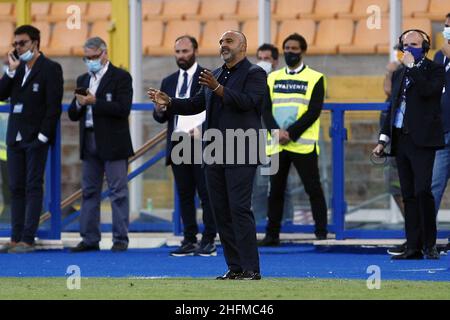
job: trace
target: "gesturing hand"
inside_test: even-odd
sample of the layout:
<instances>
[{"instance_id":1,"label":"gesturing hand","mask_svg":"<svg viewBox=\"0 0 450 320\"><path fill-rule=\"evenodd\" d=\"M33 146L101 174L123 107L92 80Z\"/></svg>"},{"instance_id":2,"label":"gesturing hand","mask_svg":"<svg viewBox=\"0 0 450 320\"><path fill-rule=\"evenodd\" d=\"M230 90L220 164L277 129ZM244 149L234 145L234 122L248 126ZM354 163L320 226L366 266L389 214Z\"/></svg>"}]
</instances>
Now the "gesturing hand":
<instances>
[{"instance_id":1,"label":"gesturing hand","mask_svg":"<svg viewBox=\"0 0 450 320\"><path fill-rule=\"evenodd\" d=\"M147 94L150 100L157 105L166 106L168 106L169 105L171 100L169 96L165 93L157 89L153 88L149 88L147 92Z\"/></svg>"},{"instance_id":2,"label":"gesturing hand","mask_svg":"<svg viewBox=\"0 0 450 320\"><path fill-rule=\"evenodd\" d=\"M219 83L212 73L208 70L206 70L206 69L202 71L199 76L199 83L202 85L206 86L212 90L218 89Z\"/></svg>"}]
</instances>

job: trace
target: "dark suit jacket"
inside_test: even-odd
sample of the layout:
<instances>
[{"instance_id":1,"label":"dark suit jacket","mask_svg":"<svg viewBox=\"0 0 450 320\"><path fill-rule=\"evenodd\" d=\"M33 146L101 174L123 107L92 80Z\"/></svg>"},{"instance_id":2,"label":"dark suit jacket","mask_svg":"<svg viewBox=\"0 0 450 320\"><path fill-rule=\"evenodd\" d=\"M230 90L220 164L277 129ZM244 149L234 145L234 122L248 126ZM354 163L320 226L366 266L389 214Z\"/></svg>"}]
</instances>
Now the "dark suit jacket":
<instances>
[{"instance_id":1,"label":"dark suit jacket","mask_svg":"<svg viewBox=\"0 0 450 320\"><path fill-rule=\"evenodd\" d=\"M175 128L175 116L173 113L165 112L161 115L160 115L154 111L153 116L156 121L160 123L168 122L167 134L166 143L166 165L171 165L171 157L170 157L173 145L173 143L171 140L171 136ZM177 71L162 80L161 86L160 90L168 94L169 96L174 97L176 96L176 90L180 71ZM204 68L198 65L197 69L193 76L190 92L190 97L193 97L199 91L201 87L198 80L200 73Z\"/></svg>"},{"instance_id":2,"label":"dark suit jacket","mask_svg":"<svg viewBox=\"0 0 450 320\"><path fill-rule=\"evenodd\" d=\"M130 134L128 118L131 110L133 97L132 80L131 75L126 71L116 67L110 62L107 71L101 80L98 88L96 92L96 104L92 106L95 138L97 150L98 154L102 160L107 161L126 159L134 154ZM83 159L84 139L86 107L82 107L79 111L76 104L76 99L74 98L68 110L69 118L73 121L80 121L80 158ZM77 78L77 87L82 87L89 88L90 76L88 72Z\"/></svg>"},{"instance_id":3,"label":"dark suit jacket","mask_svg":"<svg viewBox=\"0 0 450 320\"><path fill-rule=\"evenodd\" d=\"M246 57L233 76L224 87L223 108L220 112L219 128L226 144L226 129L241 129L245 131L249 129L255 129L257 134L262 127L261 119L262 111L263 99L267 92L267 77L265 71L261 68L251 63ZM195 96L188 99L172 99L172 103L167 111L175 114L186 115L196 114L206 109L206 120L203 127L205 131L211 128L211 122L212 98L214 94L210 88L202 87L200 91ZM242 165L252 165L256 163L248 162L251 150L248 138L245 145L245 163ZM212 72L217 79L221 74L224 68L218 68ZM237 152L235 147L235 161Z\"/></svg>"},{"instance_id":4,"label":"dark suit jacket","mask_svg":"<svg viewBox=\"0 0 450 320\"><path fill-rule=\"evenodd\" d=\"M392 80L392 92L389 109L380 134L384 134L392 138L392 133L396 112L400 105L405 75L408 73L412 83L406 92L406 108L404 122L414 143L420 147L442 148L444 144L444 138L441 119L441 111L440 102L445 79L444 70L443 66L436 63L426 58L419 68L414 67L409 70L406 68L401 68L394 72ZM393 142L391 152L395 154L395 141Z\"/></svg>"},{"instance_id":5,"label":"dark suit jacket","mask_svg":"<svg viewBox=\"0 0 450 320\"><path fill-rule=\"evenodd\" d=\"M47 58L42 53L36 61L23 87L22 83L25 73L25 64L23 61L16 71L15 77L11 79L6 73L0 81L0 99L1 101L11 98L11 108L8 125L6 141L9 146L15 143L18 131L19 131L24 142L29 142L37 139L39 133L41 133L49 139L49 143L52 143L54 139L57 125L61 114L61 105L63 94L64 81L61 65ZM21 113L13 113L15 104L23 104L23 108Z\"/></svg>"}]
</instances>

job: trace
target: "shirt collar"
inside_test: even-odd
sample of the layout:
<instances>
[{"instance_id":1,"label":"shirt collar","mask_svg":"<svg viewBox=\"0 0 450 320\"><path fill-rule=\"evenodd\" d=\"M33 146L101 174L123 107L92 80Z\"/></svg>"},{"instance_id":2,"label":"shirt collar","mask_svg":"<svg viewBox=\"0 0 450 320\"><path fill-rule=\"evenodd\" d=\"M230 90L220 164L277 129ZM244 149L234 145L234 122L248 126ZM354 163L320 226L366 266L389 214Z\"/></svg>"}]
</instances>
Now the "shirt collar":
<instances>
[{"instance_id":1,"label":"shirt collar","mask_svg":"<svg viewBox=\"0 0 450 320\"><path fill-rule=\"evenodd\" d=\"M180 70L180 75L183 75L185 71L186 72L188 73L188 77L192 77L195 73L197 69L198 65L198 64L196 61L190 68L186 70L180 69L179 72Z\"/></svg>"},{"instance_id":2,"label":"shirt collar","mask_svg":"<svg viewBox=\"0 0 450 320\"><path fill-rule=\"evenodd\" d=\"M105 73L107 72L109 65L109 61L107 61L105 65L97 72L95 73L89 72L89 75L95 79L98 80L96 79L102 78Z\"/></svg>"},{"instance_id":3,"label":"shirt collar","mask_svg":"<svg viewBox=\"0 0 450 320\"><path fill-rule=\"evenodd\" d=\"M236 70L241 66L245 59L242 60L232 67L230 68L227 67L226 64L223 64L222 68L223 70L234 71Z\"/></svg>"},{"instance_id":4,"label":"shirt collar","mask_svg":"<svg viewBox=\"0 0 450 320\"><path fill-rule=\"evenodd\" d=\"M299 67L293 70L288 67L286 67L286 73L289 74L292 72L295 72L295 74L301 73L299 72L302 71L304 67L304 63L302 62Z\"/></svg>"}]
</instances>

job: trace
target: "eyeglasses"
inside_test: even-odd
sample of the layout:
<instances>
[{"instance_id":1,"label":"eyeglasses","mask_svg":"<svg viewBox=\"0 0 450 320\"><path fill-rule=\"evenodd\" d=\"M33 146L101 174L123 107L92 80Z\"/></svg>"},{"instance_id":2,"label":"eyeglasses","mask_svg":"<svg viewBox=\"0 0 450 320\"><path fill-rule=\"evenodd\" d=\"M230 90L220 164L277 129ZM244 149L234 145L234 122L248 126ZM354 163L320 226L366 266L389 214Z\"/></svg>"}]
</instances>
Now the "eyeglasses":
<instances>
[{"instance_id":1,"label":"eyeglasses","mask_svg":"<svg viewBox=\"0 0 450 320\"><path fill-rule=\"evenodd\" d=\"M104 52L103 50L102 52L97 55L91 56L85 56L83 57L83 61L85 62L89 60L95 60L101 57Z\"/></svg>"},{"instance_id":2,"label":"eyeglasses","mask_svg":"<svg viewBox=\"0 0 450 320\"><path fill-rule=\"evenodd\" d=\"M23 47L29 42L32 40L20 40L22 41L17 41L12 43L12 47L14 47L14 48L18 46Z\"/></svg>"}]
</instances>

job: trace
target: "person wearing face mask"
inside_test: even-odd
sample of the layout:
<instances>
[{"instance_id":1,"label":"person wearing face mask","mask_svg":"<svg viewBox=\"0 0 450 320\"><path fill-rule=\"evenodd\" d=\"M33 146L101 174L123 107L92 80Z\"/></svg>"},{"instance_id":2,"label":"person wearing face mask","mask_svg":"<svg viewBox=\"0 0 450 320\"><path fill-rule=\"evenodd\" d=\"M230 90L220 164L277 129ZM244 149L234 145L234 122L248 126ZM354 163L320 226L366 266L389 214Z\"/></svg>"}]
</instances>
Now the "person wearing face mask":
<instances>
[{"instance_id":1,"label":"person wearing face mask","mask_svg":"<svg viewBox=\"0 0 450 320\"><path fill-rule=\"evenodd\" d=\"M202 256L217 256L217 250L214 242L217 231L207 192L203 167L198 163L194 163L194 144L202 142L195 137L194 131L201 132L201 126L205 118L205 110L198 115L188 116L176 115L165 110L158 112L155 108L153 116L158 123L168 123L166 150L166 165L171 165L180 201L180 207L183 226L184 239L179 247L169 253L173 256L187 256L191 255ZM178 71L163 79L161 85L161 91L167 92L171 96L184 99L194 96L200 90L199 77L200 73L204 68L199 65L196 60L198 53L198 42L193 36L183 35L176 39L174 47L176 63L180 67ZM171 158L172 149L178 143L171 140L173 132L183 132L191 134L192 155L190 163L175 164ZM202 207L204 228L201 241L197 243L197 234L199 230L197 223L196 214L195 195L198 192Z\"/></svg>"},{"instance_id":2,"label":"person wearing face mask","mask_svg":"<svg viewBox=\"0 0 450 320\"><path fill-rule=\"evenodd\" d=\"M433 168L432 191L435 201L436 214L438 213L443 195L450 177L450 13L447 13L443 35L449 41L444 44L441 50L436 53L433 61L443 65L445 69L445 85L442 92L441 105L445 144L444 148L440 150L437 150ZM439 249L446 252L450 250L450 234L447 245Z\"/></svg>"},{"instance_id":3,"label":"person wearing face mask","mask_svg":"<svg viewBox=\"0 0 450 320\"><path fill-rule=\"evenodd\" d=\"M268 155L279 154L279 170L275 175L271 176L268 203L268 223L266 229L266 235L259 245L268 246L274 246L279 245L280 241L279 237L283 212L284 195L288 175L292 162L298 173L310 200L313 218L315 222L315 234L317 239L322 240L327 238L327 207L321 184L318 163L319 145L318 145L320 125L319 119L323 106L325 91L325 80L323 74L312 69L304 64L302 58L307 50L307 43L303 36L295 33L288 36L283 42L284 57L287 67L283 68L271 73L268 78L268 84L270 91L271 104L268 104L269 111L264 112L264 120L269 130L278 135L279 143L275 145L270 145L267 150Z\"/></svg>"},{"instance_id":4,"label":"person wearing face mask","mask_svg":"<svg viewBox=\"0 0 450 320\"><path fill-rule=\"evenodd\" d=\"M255 176L255 179L252 197L252 207L256 220L265 220L267 215L267 201L270 176L262 174L263 166L259 166ZM256 64L265 70L267 74L269 74L278 67L279 51L277 47L272 44L264 43L257 50L256 54L257 62ZM291 195L291 190L288 186L285 193L284 214L285 217L293 217L293 207ZM270 108L263 108L264 111Z\"/></svg>"},{"instance_id":5,"label":"person wearing face mask","mask_svg":"<svg viewBox=\"0 0 450 320\"><path fill-rule=\"evenodd\" d=\"M388 143L390 143L390 153L396 157L401 189L405 210L406 249L402 254L392 256L393 260L418 259L439 259L439 254L436 247L436 217L435 202L431 188L433 169L436 151L444 146L444 136L441 115L441 98L445 80L445 71L443 66L428 59L426 55L431 45L429 36L425 32L414 29L405 31L399 38L399 48L405 53L401 59L402 68L394 72L392 79L392 91L388 113L381 130L378 143L372 152L376 156L382 156Z\"/></svg>"},{"instance_id":6,"label":"person wearing face mask","mask_svg":"<svg viewBox=\"0 0 450 320\"><path fill-rule=\"evenodd\" d=\"M82 161L82 203L80 215L80 230L82 241L70 252L78 252L99 250L99 243L101 239L100 222L100 208L103 179L105 174L110 193L112 212L113 245L111 250L115 252L124 251L128 249L129 201L129 196L127 176L128 170L128 158L134 154L131 139L128 119L131 109L133 96L132 79L128 72L115 66L109 61L106 42L97 36L87 40L84 45L84 62L88 72L77 78L77 90L68 111L69 118L73 121L79 121L80 135L80 157Z\"/></svg>"},{"instance_id":7,"label":"person wearing face mask","mask_svg":"<svg viewBox=\"0 0 450 320\"><path fill-rule=\"evenodd\" d=\"M8 69L0 81L0 102L9 98L11 106L6 136L7 152L7 163L9 178L9 185L11 196L11 221L12 229L10 242L0 248L0 252L26 253L35 251L34 241L39 222L39 218L42 212L44 175L49 145L53 143L61 112L61 105L63 94L63 75L61 65L49 59L39 50L40 42L40 30L30 25L22 25L17 28L14 33L13 49L8 54Z\"/></svg>"}]
</instances>

